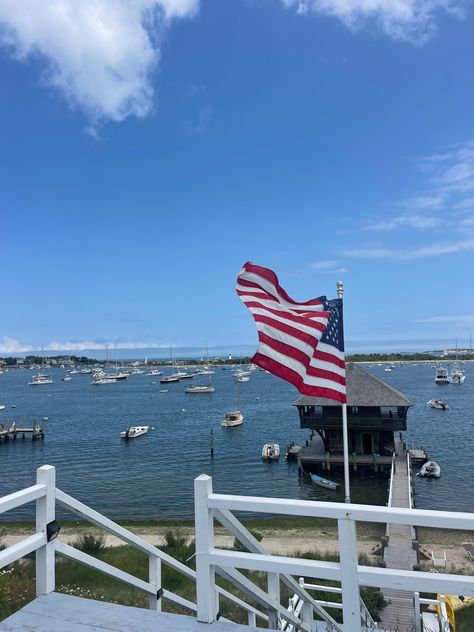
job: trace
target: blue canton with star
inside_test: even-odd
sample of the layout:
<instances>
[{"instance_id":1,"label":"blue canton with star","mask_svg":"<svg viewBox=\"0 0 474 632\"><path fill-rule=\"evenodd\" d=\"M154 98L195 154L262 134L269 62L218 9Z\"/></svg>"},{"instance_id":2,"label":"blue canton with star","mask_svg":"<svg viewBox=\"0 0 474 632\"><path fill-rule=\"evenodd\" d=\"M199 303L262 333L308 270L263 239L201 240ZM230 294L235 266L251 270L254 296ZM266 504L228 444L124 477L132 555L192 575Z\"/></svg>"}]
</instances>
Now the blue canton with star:
<instances>
[{"instance_id":1,"label":"blue canton with star","mask_svg":"<svg viewBox=\"0 0 474 632\"><path fill-rule=\"evenodd\" d=\"M319 342L333 346L343 353L344 351L343 318L343 308L342 299L333 299L327 301L324 306L324 310L331 313L326 330L322 336Z\"/></svg>"}]
</instances>

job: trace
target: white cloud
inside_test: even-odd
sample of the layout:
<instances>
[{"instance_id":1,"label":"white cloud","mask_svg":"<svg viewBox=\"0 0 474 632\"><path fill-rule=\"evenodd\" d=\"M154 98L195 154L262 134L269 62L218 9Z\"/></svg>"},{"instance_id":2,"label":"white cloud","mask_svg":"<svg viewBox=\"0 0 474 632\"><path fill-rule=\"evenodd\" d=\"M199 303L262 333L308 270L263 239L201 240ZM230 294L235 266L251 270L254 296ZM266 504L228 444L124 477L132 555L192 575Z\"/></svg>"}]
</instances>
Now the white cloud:
<instances>
[{"instance_id":1,"label":"white cloud","mask_svg":"<svg viewBox=\"0 0 474 632\"><path fill-rule=\"evenodd\" d=\"M4 336L0 342L0 353L7 354L11 354L21 352L27 352L32 351L33 347L32 346L23 344L13 338Z\"/></svg>"},{"instance_id":2,"label":"white cloud","mask_svg":"<svg viewBox=\"0 0 474 632\"><path fill-rule=\"evenodd\" d=\"M474 208L474 197L469 197L464 199L457 203L454 207L455 209L464 210L473 210Z\"/></svg>"},{"instance_id":3,"label":"white cloud","mask_svg":"<svg viewBox=\"0 0 474 632\"><path fill-rule=\"evenodd\" d=\"M116 344L118 349L143 349L147 348L154 349L169 349L169 344L162 344L141 340L136 341L122 340L118 341L102 340L84 340L80 341L53 341L46 344L42 345L45 351L64 351L66 352L92 350L104 350L106 347L113 348ZM41 347L40 345L22 343L19 341L10 337L3 337L0 341L0 354L6 354L23 353L39 351Z\"/></svg>"},{"instance_id":4,"label":"white cloud","mask_svg":"<svg viewBox=\"0 0 474 632\"><path fill-rule=\"evenodd\" d=\"M349 269L341 264L341 261L337 260L322 260L309 264L309 268L324 273L332 273L345 274L349 273Z\"/></svg>"},{"instance_id":5,"label":"white cloud","mask_svg":"<svg viewBox=\"0 0 474 632\"><path fill-rule=\"evenodd\" d=\"M387 231L395 229L402 226L405 226L422 229L439 227L444 222L441 218L423 215L405 215L365 226L365 230L380 231Z\"/></svg>"},{"instance_id":6,"label":"white cloud","mask_svg":"<svg viewBox=\"0 0 474 632\"><path fill-rule=\"evenodd\" d=\"M402 200L396 203L396 205L407 209L419 210L434 209L439 209L443 207L445 200L445 195L441 193L438 193L434 195L424 195L412 197L405 200Z\"/></svg>"},{"instance_id":7,"label":"white cloud","mask_svg":"<svg viewBox=\"0 0 474 632\"><path fill-rule=\"evenodd\" d=\"M345 251L345 255L350 257L366 259L384 259L409 260L421 258L474 250L474 239L461 240L463 241L438 243L431 244L408 250L400 250L381 248L362 248L349 250Z\"/></svg>"},{"instance_id":8,"label":"white cloud","mask_svg":"<svg viewBox=\"0 0 474 632\"><path fill-rule=\"evenodd\" d=\"M286 6L295 8L301 16L311 12L335 17L339 19L348 27L352 29L358 28L362 23L372 20L384 32L394 39L422 43L431 37L437 30L437 22L438 14L445 12L458 17L463 17L466 0L282 0Z\"/></svg>"},{"instance_id":9,"label":"white cloud","mask_svg":"<svg viewBox=\"0 0 474 632\"><path fill-rule=\"evenodd\" d=\"M435 316L424 319L419 319L415 322L422 323L443 323L448 322L459 323L474 324L474 314L469 314L465 315L461 315L441 316Z\"/></svg>"},{"instance_id":10,"label":"white cloud","mask_svg":"<svg viewBox=\"0 0 474 632\"><path fill-rule=\"evenodd\" d=\"M57 341L53 341L44 346L45 350L50 351L73 351L96 350L104 350L107 345L110 349L115 346L115 341L99 341L86 340L82 341L67 341L61 342ZM122 349L139 349L150 348L159 349L164 348L169 349L169 345L160 344L141 341L121 341L117 343L117 348Z\"/></svg>"},{"instance_id":11,"label":"white cloud","mask_svg":"<svg viewBox=\"0 0 474 632\"><path fill-rule=\"evenodd\" d=\"M150 76L159 61L161 41L165 30L172 20L192 16L198 10L199 0L51 0L45 2L35 0L1 0L0 5L0 41L19 61L38 57L45 65L43 79L46 85L60 92L70 105L84 110L94 123L106 119L120 122L129 116L146 117L153 109L153 89Z\"/></svg>"}]
</instances>

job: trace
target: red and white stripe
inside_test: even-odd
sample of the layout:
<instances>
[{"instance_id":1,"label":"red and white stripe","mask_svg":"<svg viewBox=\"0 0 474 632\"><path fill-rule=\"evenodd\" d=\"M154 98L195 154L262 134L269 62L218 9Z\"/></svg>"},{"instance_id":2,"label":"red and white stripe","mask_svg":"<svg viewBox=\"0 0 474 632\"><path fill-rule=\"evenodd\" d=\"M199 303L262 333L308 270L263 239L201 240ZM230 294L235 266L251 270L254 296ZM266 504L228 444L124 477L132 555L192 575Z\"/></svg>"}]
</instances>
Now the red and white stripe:
<instances>
[{"instance_id":1,"label":"red and white stripe","mask_svg":"<svg viewBox=\"0 0 474 632\"><path fill-rule=\"evenodd\" d=\"M317 298L303 303L294 301L280 286L277 276L270 270L247 262L243 267L237 279L236 289L238 295L251 312L255 320L258 332L259 346L257 352L252 359L253 363L290 382L302 393L313 396L326 397L340 401L345 401L345 367L343 354L330 345L321 345L320 339L326 329L330 313L324 310L325 297Z\"/></svg>"}]
</instances>

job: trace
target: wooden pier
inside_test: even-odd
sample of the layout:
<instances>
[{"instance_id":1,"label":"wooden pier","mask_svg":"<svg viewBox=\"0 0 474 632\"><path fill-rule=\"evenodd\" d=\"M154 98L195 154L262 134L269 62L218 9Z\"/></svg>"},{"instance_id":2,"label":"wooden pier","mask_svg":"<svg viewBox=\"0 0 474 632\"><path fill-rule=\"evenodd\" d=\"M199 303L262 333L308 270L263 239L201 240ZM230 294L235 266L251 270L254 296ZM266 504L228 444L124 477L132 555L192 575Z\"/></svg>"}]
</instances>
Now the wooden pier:
<instances>
[{"instance_id":1,"label":"wooden pier","mask_svg":"<svg viewBox=\"0 0 474 632\"><path fill-rule=\"evenodd\" d=\"M388 545L384 548L384 560L387 568L394 569L412 570L417 561L417 555L412 543L416 537L414 527L407 525L387 524ZM412 592L389 589L383 589L382 592L389 605L381 611L381 618L380 627L389 630L397 630L397 632L411 632L414 628L414 605ZM413 503L411 470L401 438L395 437L395 455L393 473L391 480L390 506L401 508L413 508Z\"/></svg>"},{"instance_id":2,"label":"wooden pier","mask_svg":"<svg viewBox=\"0 0 474 632\"><path fill-rule=\"evenodd\" d=\"M25 440L27 436L31 436L32 440L43 440L45 435L44 425L47 418L43 418L38 421L36 418L32 418L29 424L25 418L19 421L16 417L13 421L5 420L0 426L0 443L18 439Z\"/></svg>"},{"instance_id":3,"label":"wooden pier","mask_svg":"<svg viewBox=\"0 0 474 632\"><path fill-rule=\"evenodd\" d=\"M343 468L344 464L344 459L343 454L332 454L328 452L324 453L321 449L321 442L317 440L311 440L306 446L302 448L298 455L298 460L300 468L304 471L310 471L314 466L325 471L330 471L333 466ZM389 470L392 462L392 456L384 456L377 454L356 454L354 453L349 455L349 465L353 472L357 472L359 467L364 468L370 468L377 472L380 471Z\"/></svg>"}]
</instances>

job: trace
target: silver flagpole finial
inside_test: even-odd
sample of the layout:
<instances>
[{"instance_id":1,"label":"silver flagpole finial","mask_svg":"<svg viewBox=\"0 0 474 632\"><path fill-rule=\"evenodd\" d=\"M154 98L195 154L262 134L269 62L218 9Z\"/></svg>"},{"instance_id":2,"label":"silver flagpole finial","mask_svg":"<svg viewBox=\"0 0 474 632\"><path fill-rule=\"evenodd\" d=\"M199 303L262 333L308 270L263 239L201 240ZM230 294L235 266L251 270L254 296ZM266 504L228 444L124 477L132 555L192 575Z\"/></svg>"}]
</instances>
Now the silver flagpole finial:
<instances>
[{"instance_id":1,"label":"silver flagpole finial","mask_svg":"<svg viewBox=\"0 0 474 632\"><path fill-rule=\"evenodd\" d=\"M344 286L342 281L337 281L337 297L342 299L343 297L344 290Z\"/></svg>"}]
</instances>

